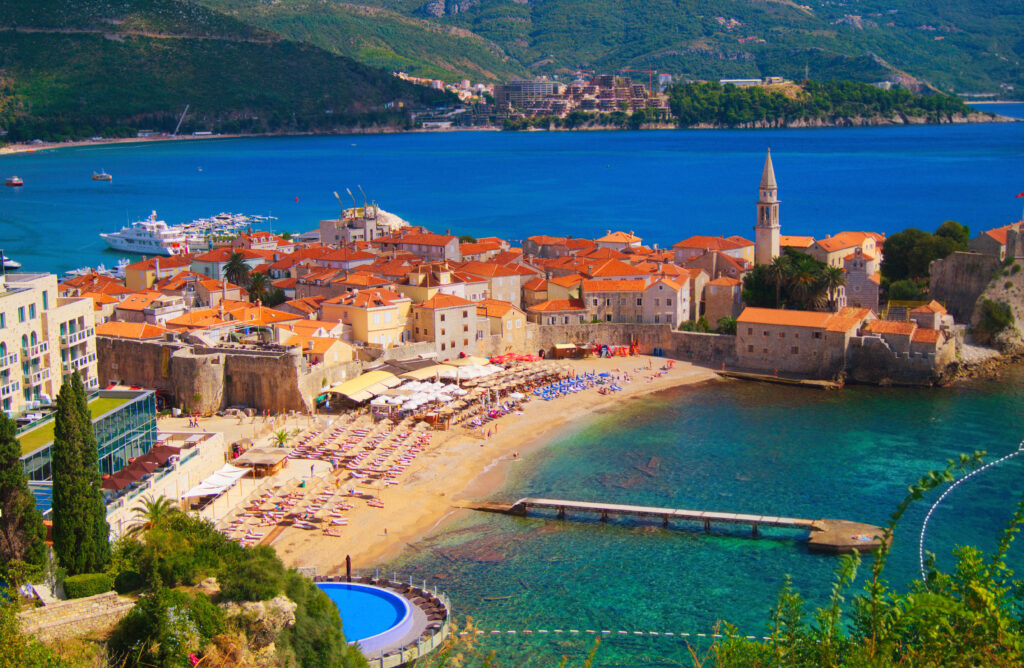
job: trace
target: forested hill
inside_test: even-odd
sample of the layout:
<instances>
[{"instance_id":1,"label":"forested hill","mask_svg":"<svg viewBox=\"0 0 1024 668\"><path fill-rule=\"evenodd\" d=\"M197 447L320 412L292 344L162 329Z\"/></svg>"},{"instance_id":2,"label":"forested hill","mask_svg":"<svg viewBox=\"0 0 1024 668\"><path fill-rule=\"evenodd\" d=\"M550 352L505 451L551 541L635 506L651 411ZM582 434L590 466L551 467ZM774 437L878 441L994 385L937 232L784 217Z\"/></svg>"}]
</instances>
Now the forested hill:
<instances>
[{"instance_id":1,"label":"forested hill","mask_svg":"<svg viewBox=\"0 0 1024 668\"><path fill-rule=\"evenodd\" d=\"M405 122L404 106L441 103L447 95L401 82L386 72L241 22L185 0L1 0L0 5L0 126L8 131L7 140L79 138L97 134L109 136L134 134L134 129L172 130L187 103L191 107L181 131L254 132L330 130Z\"/></svg>"},{"instance_id":2,"label":"forested hill","mask_svg":"<svg viewBox=\"0 0 1024 668\"><path fill-rule=\"evenodd\" d=\"M231 8L235 16L258 25L281 25L285 21L315 42L327 35L340 51L374 63L383 55L415 73L425 60L444 61L443 67L476 79L485 70L500 73L492 56L507 56L506 70L523 69L535 74L568 74L580 67L611 74L622 68L653 69L692 79L778 75L792 79L877 81L886 79L919 80L947 92L985 92L1006 96L1024 96L1024 2L1013 0L362 0L356 3L285 0L202 0L205 4ZM501 51L488 48L487 65L479 54L454 41L406 43L395 17L399 16L468 31ZM327 19L329 12L351 11L358 5L390 10L375 17L372 31L359 24Z\"/></svg>"}]
</instances>

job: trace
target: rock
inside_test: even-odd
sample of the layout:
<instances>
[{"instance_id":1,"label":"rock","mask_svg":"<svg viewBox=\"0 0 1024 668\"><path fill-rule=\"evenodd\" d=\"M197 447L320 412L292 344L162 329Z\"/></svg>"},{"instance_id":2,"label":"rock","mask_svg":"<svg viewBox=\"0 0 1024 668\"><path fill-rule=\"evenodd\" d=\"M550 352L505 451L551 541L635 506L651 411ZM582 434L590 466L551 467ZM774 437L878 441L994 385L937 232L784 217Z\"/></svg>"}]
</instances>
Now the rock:
<instances>
[{"instance_id":1,"label":"rock","mask_svg":"<svg viewBox=\"0 0 1024 668\"><path fill-rule=\"evenodd\" d=\"M232 602L219 604L228 618L234 618L245 627L251 651L258 651L271 645L282 631L295 623L296 603L282 594L270 600L255 602Z\"/></svg>"}]
</instances>

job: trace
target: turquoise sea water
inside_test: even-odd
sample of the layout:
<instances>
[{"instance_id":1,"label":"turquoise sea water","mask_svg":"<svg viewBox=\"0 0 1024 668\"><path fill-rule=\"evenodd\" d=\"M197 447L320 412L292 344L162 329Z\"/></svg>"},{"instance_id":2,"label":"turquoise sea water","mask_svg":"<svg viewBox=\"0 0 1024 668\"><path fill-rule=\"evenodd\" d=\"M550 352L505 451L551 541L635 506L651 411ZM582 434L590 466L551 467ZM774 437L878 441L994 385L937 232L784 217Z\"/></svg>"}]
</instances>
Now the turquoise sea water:
<instances>
[{"instance_id":1,"label":"turquoise sea water","mask_svg":"<svg viewBox=\"0 0 1024 668\"><path fill-rule=\"evenodd\" d=\"M951 218L979 231L1018 219L1024 169L1024 123L981 125L802 130L503 133L468 132L365 136L223 139L70 148L0 157L0 175L18 174L25 180L24 188L0 188L0 247L30 270L60 270L103 262L111 266L121 254L109 252L98 235L155 211L171 224L227 210L278 216L275 230L312 230L321 218L337 216L336 190L351 204L344 189L361 185L383 208L435 230L519 239L530 234L544 233L594 237L609 229L633 230L651 244L670 245L693 234L752 235L756 192L766 148L772 148L781 193L783 233L820 236L849 228L891 232L913 225L931 230ZM103 168L114 176L111 183L90 181L92 172Z\"/></svg>"},{"instance_id":2,"label":"turquoise sea water","mask_svg":"<svg viewBox=\"0 0 1024 668\"><path fill-rule=\"evenodd\" d=\"M1022 437L1024 371L1016 368L1000 379L949 389L921 390L850 387L834 393L728 381L666 392L601 415L515 466L507 485L491 495L496 501L535 496L813 518L834 517L882 525L915 479L960 453L984 448L991 460L1015 450ZM720 619L737 625L744 634L762 635L779 587L787 573L813 606L824 602L837 558L808 553L799 533L777 528L752 541L743 530L716 529L707 537L695 526L683 531L625 522L578 522L472 514L427 539L387 567L435 582L451 594L455 608L485 630L520 631L484 641L503 665L551 665L564 653L578 662L592 646L592 636L522 636L522 629L577 629L709 633ZM1023 456L992 469L956 490L940 505L931 522L926 545L948 567L956 544L992 546L1022 493ZM603 644L597 665L688 665L683 643L677 640L617 636ZM925 512L936 496L911 510L898 531L887 579L898 585L916 576L918 535ZM661 458L655 475L640 470L654 457ZM1016 549L1010 563L1024 571L1024 553Z\"/></svg>"}]
</instances>

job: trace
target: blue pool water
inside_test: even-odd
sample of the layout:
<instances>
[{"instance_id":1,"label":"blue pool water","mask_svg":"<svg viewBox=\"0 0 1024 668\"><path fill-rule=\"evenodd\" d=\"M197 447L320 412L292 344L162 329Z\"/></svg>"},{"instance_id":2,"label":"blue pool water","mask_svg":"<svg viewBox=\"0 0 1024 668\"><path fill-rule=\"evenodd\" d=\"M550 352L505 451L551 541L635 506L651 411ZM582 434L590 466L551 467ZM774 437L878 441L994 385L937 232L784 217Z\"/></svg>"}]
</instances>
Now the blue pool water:
<instances>
[{"instance_id":1,"label":"blue pool water","mask_svg":"<svg viewBox=\"0 0 1024 668\"><path fill-rule=\"evenodd\" d=\"M318 583L318 587L325 592L337 607L342 618L344 634L348 642L362 641L384 634L400 625L410 613L408 604L398 595L380 588L363 585L346 583ZM401 637L401 633L397 633L394 641ZM388 643L392 640L384 637Z\"/></svg>"}]
</instances>

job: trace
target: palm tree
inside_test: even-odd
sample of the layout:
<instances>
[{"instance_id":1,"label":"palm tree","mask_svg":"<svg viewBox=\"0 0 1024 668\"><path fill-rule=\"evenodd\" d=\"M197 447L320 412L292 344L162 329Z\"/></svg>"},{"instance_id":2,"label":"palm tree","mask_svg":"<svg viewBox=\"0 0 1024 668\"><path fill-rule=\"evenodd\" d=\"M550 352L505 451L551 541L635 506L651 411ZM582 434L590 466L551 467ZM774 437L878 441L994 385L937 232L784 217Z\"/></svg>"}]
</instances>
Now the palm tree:
<instances>
[{"instance_id":1,"label":"palm tree","mask_svg":"<svg viewBox=\"0 0 1024 668\"><path fill-rule=\"evenodd\" d=\"M823 286L827 292L829 308L833 312L837 310L836 305L839 288L845 285L845 272L841 268L833 266L828 266L823 269L821 278Z\"/></svg>"},{"instance_id":2,"label":"palm tree","mask_svg":"<svg viewBox=\"0 0 1024 668\"><path fill-rule=\"evenodd\" d=\"M246 264L244 256L238 251L232 252L224 266L224 276L227 280L236 285L242 286L246 285L249 275L249 266Z\"/></svg>"},{"instance_id":3,"label":"palm tree","mask_svg":"<svg viewBox=\"0 0 1024 668\"><path fill-rule=\"evenodd\" d=\"M283 448L286 444L291 435L286 429L282 429L273 433L273 437L275 442L277 446Z\"/></svg>"},{"instance_id":4,"label":"palm tree","mask_svg":"<svg viewBox=\"0 0 1024 668\"><path fill-rule=\"evenodd\" d=\"M788 256L780 255L772 259L771 263L767 266L766 270L769 281L775 285L776 292L775 305L776 308L781 308L781 286L788 280L793 268Z\"/></svg>"},{"instance_id":5,"label":"palm tree","mask_svg":"<svg viewBox=\"0 0 1024 668\"><path fill-rule=\"evenodd\" d=\"M253 272L248 275L249 283L250 301L255 301L258 299L263 301L266 295L267 279L266 273L258 272Z\"/></svg>"},{"instance_id":6,"label":"palm tree","mask_svg":"<svg viewBox=\"0 0 1024 668\"><path fill-rule=\"evenodd\" d=\"M132 513L136 523L127 529L126 535L133 536L147 532L173 514L181 512L174 501L162 495L158 497L148 497L143 499L143 505L134 509Z\"/></svg>"}]
</instances>

